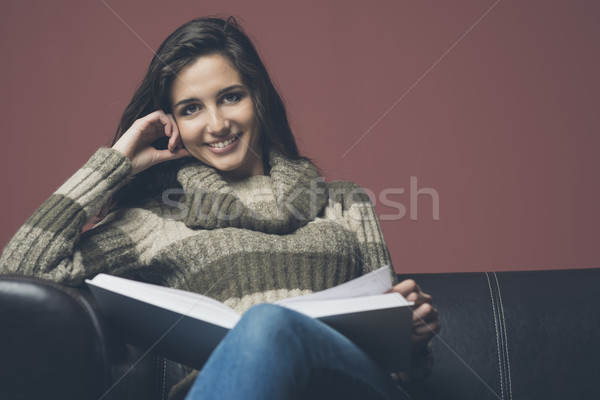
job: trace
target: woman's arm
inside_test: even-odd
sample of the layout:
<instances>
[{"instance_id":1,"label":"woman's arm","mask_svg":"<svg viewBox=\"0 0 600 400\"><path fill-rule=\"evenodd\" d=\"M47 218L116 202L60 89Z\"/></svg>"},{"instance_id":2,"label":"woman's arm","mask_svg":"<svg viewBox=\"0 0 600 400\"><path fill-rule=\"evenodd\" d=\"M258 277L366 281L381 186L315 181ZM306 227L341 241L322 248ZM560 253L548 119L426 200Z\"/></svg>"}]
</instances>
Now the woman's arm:
<instances>
[{"instance_id":1,"label":"woman's arm","mask_svg":"<svg viewBox=\"0 0 600 400\"><path fill-rule=\"evenodd\" d=\"M87 233L82 245L81 231L85 223L95 215L103 204L124 184L130 176L160 162L189 155L182 147L176 125L172 117L166 115L161 111L156 111L136 121L132 126L111 149L105 148L99 149L82 168L58 189L26 222L18 231L5 248L0 259L0 273L12 273L35 276L71 285L79 285L84 278L106 271L97 269L97 265L86 265L85 261L91 255L97 258L99 253L106 252L116 262L126 256L127 249L118 239L118 232L115 232L113 240L107 240L105 228L102 237L102 243L94 243L94 231ZM156 150L151 144L163 135L170 137L168 150Z\"/></svg>"},{"instance_id":2,"label":"woman's arm","mask_svg":"<svg viewBox=\"0 0 600 400\"><path fill-rule=\"evenodd\" d=\"M378 219L369 197L365 191L353 182L343 181L329 182L329 196L330 202L341 205L341 210L337 210L335 215L328 216L331 218L339 218L341 223L354 233L357 242L356 255L360 260L363 267L363 274L373 271L385 265L389 265L391 270L393 282L397 284L397 279L393 271L392 263L388 249L380 227Z\"/></svg>"},{"instance_id":3,"label":"woman's arm","mask_svg":"<svg viewBox=\"0 0 600 400\"><path fill-rule=\"evenodd\" d=\"M392 270L394 286L392 290L401 293L407 300L415 303L413 311L412 358L410 374L398 374L399 378L404 381L423 378L430 374L433 363L433 357L431 339L441 328L436 309L432 305L432 297L421 290L417 283L411 280L399 282L394 272L387 246L384 239L376 213L368 196L362 188L350 182L332 182L333 193L343 193L342 206L344 219L356 234L359 256L363 264L363 272L368 272L387 264Z\"/></svg>"},{"instance_id":4,"label":"woman's arm","mask_svg":"<svg viewBox=\"0 0 600 400\"><path fill-rule=\"evenodd\" d=\"M81 261L80 253L76 248L83 226L100 208L108 198L125 182L131 171L131 165L127 158L113 149L102 148L97 151L83 167L79 170L42 204L17 232L5 248L0 259L0 272L30 275L78 286L85 274Z\"/></svg>"}]
</instances>

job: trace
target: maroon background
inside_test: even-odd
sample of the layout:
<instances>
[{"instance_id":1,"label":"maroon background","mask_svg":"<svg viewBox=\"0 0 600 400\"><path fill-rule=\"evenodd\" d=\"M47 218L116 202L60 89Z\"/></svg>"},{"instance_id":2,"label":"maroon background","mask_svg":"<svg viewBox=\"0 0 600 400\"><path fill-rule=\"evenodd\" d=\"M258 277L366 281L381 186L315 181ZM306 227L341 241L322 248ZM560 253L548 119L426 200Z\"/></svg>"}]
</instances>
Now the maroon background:
<instances>
[{"instance_id":1,"label":"maroon background","mask_svg":"<svg viewBox=\"0 0 600 400\"><path fill-rule=\"evenodd\" d=\"M219 1L48 1L3 2L0 24L2 62L0 66L2 140L0 245L4 245L35 208L86 161L96 148L107 143L152 54L139 38L155 49L169 32L192 17L219 13L236 15L255 42L285 99L301 149L318 163L331 179L350 179L373 191L380 216L396 212L376 198L385 188L404 188L406 193L389 196L410 210L410 176L417 177L419 188L434 188L440 196L440 219L433 220L431 196L420 195L417 221L405 218L381 221L398 272L431 272L600 267L598 246L600 190L598 184L598 104L600 60L598 49L600 3L593 1L419 1L339 1L335 2ZM350 147L395 103L390 112L349 152ZM106 4L136 33L128 29Z\"/></svg>"}]
</instances>

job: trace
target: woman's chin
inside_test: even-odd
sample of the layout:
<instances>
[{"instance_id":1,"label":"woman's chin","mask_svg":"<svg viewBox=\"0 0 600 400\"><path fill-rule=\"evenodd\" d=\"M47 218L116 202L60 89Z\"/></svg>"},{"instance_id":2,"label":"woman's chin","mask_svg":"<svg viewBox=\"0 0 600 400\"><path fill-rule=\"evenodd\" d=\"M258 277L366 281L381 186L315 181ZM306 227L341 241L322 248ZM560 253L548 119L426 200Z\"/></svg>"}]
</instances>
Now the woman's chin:
<instances>
[{"instance_id":1,"label":"woman's chin","mask_svg":"<svg viewBox=\"0 0 600 400\"><path fill-rule=\"evenodd\" d=\"M242 179L251 175L262 174L262 159L252 157L252 160L247 159L247 153L238 151L224 155L217 155L210 153L203 152L193 156L203 163L214 168L220 172L222 176L232 179Z\"/></svg>"},{"instance_id":2,"label":"woman's chin","mask_svg":"<svg viewBox=\"0 0 600 400\"><path fill-rule=\"evenodd\" d=\"M234 175L242 170L243 165L242 160L237 157L223 157L223 159L218 159L216 160L212 157L208 158L205 158L201 161L217 170L221 173L228 175Z\"/></svg>"}]
</instances>

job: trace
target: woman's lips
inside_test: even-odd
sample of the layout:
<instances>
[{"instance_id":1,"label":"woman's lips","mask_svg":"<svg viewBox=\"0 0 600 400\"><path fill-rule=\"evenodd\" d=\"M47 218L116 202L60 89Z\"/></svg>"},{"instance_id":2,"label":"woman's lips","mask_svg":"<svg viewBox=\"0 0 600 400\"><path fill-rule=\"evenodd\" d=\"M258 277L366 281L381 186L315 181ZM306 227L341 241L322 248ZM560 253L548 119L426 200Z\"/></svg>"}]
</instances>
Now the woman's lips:
<instances>
[{"instance_id":1,"label":"woman's lips","mask_svg":"<svg viewBox=\"0 0 600 400\"><path fill-rule=\"evenodd\" d=\"M234 149L237 145L239 141L241 134L237 134L224 140L218 142L206 143L206 145L211 152L218 154L226 153Z\"/></svg>"}]
</instances>

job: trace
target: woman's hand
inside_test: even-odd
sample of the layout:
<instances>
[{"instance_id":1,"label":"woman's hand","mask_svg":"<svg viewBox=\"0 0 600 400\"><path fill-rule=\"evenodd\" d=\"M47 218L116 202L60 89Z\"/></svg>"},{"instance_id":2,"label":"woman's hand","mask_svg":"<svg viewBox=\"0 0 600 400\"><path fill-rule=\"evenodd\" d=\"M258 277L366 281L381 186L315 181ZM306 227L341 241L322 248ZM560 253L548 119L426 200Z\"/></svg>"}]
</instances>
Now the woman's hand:
<instances>
[{"instance_id":1,"label":"woman's hand","mask_svg":"<svg viewBox=\"0 0 600 400\"><path fill-rule=\"evenodd\" d=\"M190 155L188 151L184 148L177 126L176 122L172 116L165 114L162 110L158 110L135 121L132 125L112 147L130 159L133 169L133 174L136 174L152 166L165 161L176 159ZM158 150L152 146L152 143L164 136L169 137L168 145L168 149L162 150Z\"/></svg>"},{"instance_id":2,"label":"woman's hand","mask_svg":"<svg viewBox=\"0 0 600 400\"><path fill-rule=\"evenodd\" d=\"M438 312L432 305L432 297L421 290L414 280L410 279L401 282L392 288L392 292L397 292L404 296L409 301L414 302L413 313L413 330L412 335L413 353L415 354L422 350L428 342L441 328L441 324L438 318Z\"/></svg>"}]
</instances>

